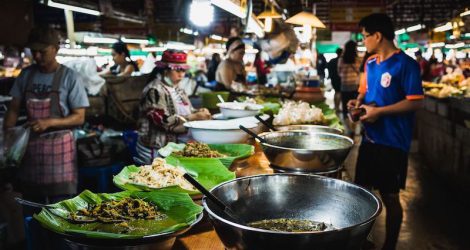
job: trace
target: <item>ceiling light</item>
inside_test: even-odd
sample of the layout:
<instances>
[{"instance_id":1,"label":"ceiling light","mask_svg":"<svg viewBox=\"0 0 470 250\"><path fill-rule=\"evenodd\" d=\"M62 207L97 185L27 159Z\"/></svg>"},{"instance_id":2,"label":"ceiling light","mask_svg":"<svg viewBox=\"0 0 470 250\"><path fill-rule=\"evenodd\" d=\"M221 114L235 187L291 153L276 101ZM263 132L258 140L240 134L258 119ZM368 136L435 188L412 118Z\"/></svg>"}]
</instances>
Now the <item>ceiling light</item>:
<instances>
[{"instance_id":1,"label":"ceiling light","mask_svg":"<svg viewBox=\"0 0 470 250\"><path fill-rule=\"evenodd\" d=\"M102 13L96 10L93 10L85 8L79 7L74 6L60 3L57 3L51 0L48 0L47 3L48 6L72 11L77 12L93 15L98 16Z\"/></svg>"},{"instance_id":2,"label":"ceiling light","mask_svg":"<svg viewBox=\"0 0 470 250\"><path fill-rule=\"evenodd\" d=\"M407 32L410 32L420 30L425 28L425 25L419 24L417 25L411 26L407 28L406 29Z\"/></svg>"},{"instance_id":3,"label":"ceiling light","mask_svg":"<svg viewBox=\"0 0 470 250\"><path fill-rule=\"evenodd\" d=\"M216 40L221 40L219 41L223 40L223 37L222 37L218 35L211 35L210 38Z\"/></svg>"},{"instance_id":4,"label":"ceiling light","mask_svg":"<svg viewBox=\"0 0 470 250\"><path fill-rule=\"evenodd\" d=\"M85 36L83 42L86 43L96 43L111 44L116 43L118 40L114 38L100 37L95 37Z\"/></svg>"},{"instance_id":5,"label":"ceiling light","mask_svg":"<svg viewBox=\"0 0 470 250\"><path fill-rule=\"evenodd\" d=\"M313 14L309 12L303 11L299 13L290 18L285 21L287 23L298 25L308 25L314 28L326 28L326 26Z\"/></svg>"},{"instance_id":6,"label":"ceiling light","mask_svg":"<svg viewBox=\"0 0 470 250\"><path fill-rule=\"evenodd\" d=\"M463 12L460 14L460 17L467 16L465 15L470 15L470 10L467 10Z\"/></svg>"},{"instance_id":7,"label":"ceiling light","mask_svg":"<svg viewBox=\"0 0 470 250\"><path fill-rule=\"evenodd\" d=\"M445 32L443 31L451 30L453 28L451 22L447 22L445 25L439 26L434 29L434 32Z\"/></svg>"},{"instance_id":8,"label":"ceiling light","mask_svg":"<svg viewBox=\"0 0 470 250\"><path fill-rule=\"evenodd\" d=\"M407 31L403 28L395 31L395 35L400 35L405 33Z\"/></svg>"},{"instance_id":9,"label":"ceiling light","mask_svg":"<svg viewBox=\"0 0 470 250\"><path fill-rule=\"evenodd\" d=\"M146 39L131 39L123 37L121 38L122 42L126 43L141 44L145 44L145 45L149 44L149 41Z\"/></svg>"},{"instance_id":10,"label":"ceiling light","mask_svg":"<svg viewBox=\"0 0 470 250\"><path fill-rule=\"evenodd\" d=\"M447 44L446 43L445 48L451 49L455 49L460 48L465 46L465 43L461 42L454 44Z\"/></svg>"},{"instance_id":11,"label":"ceiling light","mask_svg":"<svg viewBox=\"0 0 470 250\"><path fill-rule=\"evenodd\" d=\"M203 0L193 0L190 6L189 14L189 18L196 26L205 27L209 26L213 19L214 14L213 7L210 2L211 1Z\"/></svg>"},{"instance_id":12,"label":"ceiling light","mask_svg":"<svg viewBox=\"0 0 470 250\"><path fill-rule=\"evenodd\" d=\"M431 43L430 46L432 48L441 47L445 46L445 43L443 42L439 42L435 43Z\"/></svg>"}]
</instances>

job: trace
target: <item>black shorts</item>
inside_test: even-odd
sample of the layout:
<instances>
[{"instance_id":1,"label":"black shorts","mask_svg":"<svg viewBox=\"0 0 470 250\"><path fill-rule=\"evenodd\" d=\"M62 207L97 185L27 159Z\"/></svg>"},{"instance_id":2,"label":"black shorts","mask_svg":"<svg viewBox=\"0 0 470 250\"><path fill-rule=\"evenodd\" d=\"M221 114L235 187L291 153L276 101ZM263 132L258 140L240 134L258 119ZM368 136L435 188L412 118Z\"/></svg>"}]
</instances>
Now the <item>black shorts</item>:
<instances>
[{"instance_id":1,"label":"black shorts","mask_svg":"<svg viewBox=\"0 0 470 250\"><path fill-rule=\"evenodd\" d=\"M408 157L408 153L400 149L383 145L375 144L363 141L359 149L359 153L356 168L355 183L368 188L376 188L383 193L398 193L400 189L404 189L407 175Z\"/></svg>"}]
</instances>

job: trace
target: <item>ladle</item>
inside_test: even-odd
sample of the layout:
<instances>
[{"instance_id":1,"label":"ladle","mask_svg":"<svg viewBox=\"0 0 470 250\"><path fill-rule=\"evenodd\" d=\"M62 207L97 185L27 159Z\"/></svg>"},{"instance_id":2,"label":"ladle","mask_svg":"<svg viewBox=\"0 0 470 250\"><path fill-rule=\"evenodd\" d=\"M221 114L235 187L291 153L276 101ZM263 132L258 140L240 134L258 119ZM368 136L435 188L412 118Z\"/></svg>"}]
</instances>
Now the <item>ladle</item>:
<instances>
[{"instance_id":1,"label":"ladle","mask_svg":"<svg viewBox=\"0 0 470 250\"><path fill-rule=\"evenodd\" d=\"M182 176L202 193L217 206L234 222L241 224L244 224L242 220L236 214L234 211L232 211L230 207L226 205L219 199L211 193L205 188L195 179L190 175L190 174L186 173Z\"/></svg>"},{"instance_id":2,"label":"ladle","mask_svg":"<svg viewBox=\"0 0 470 250\"><path fill-rule=\"evenodd\" d=\"M277 131L277 129L266 121L267 120L262 119L259 115L255 115L255 118L268 128L273 131Z\"/></svg>"},{"instance_id":3,"label":"ladle","mask_svg":"<svg viewBox=\"0 0 470 250\"><path fill-rule=\"evenodd\" d=\"M266 140L260 137L245 127L241 125L239 125L239 128L254 138L259 140L262 143L266 143Z\"/></svg>"}]
</instances>

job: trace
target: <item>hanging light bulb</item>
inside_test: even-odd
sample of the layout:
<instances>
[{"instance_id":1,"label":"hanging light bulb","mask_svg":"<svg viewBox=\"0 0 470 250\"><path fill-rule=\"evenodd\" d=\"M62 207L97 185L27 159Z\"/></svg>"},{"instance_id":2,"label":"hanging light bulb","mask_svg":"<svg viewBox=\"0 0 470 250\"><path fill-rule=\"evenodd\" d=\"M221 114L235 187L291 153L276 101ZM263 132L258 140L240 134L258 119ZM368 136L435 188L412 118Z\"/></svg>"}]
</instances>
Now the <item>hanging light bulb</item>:
<instances>
[{"instance_id":1,"label":"hanging light bulb","mask_svg":"<svg viewBox=\"0 0 470 250\"><path fill-rule=\"evenodd\" d=\"M202 27L206 27L210 25L210 24L213 20L214 13L213 8L210 1L206 0L193 0L190 6L189 14L189 18L193 24L194 23L197 26Z\"/></svg>"},{"instance_id":2,"label":"hanging light bulb","mask_svg":"<svg viewBox=\"0 0 470 250\"><path fill-rule=\"evenodd\" d=\"M264 30L266 32L271 32L272 28L272 18L268 17L267 17L265 21Z\"/></svg>"}]
</instances>

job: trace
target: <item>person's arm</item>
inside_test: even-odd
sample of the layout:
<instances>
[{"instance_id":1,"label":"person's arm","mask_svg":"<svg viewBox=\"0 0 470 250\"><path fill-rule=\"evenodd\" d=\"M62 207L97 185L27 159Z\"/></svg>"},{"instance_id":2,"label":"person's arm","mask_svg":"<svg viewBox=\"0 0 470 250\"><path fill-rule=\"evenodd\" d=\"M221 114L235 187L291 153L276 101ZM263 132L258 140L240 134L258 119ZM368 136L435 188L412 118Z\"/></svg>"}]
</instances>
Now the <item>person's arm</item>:
<instances>
[{"instance_id":1,"label":"person's arm","mask_svg":"<svg viewBox=\"0 0 470 250\"><path fill-rule=\"evenodd\" d=\"M235 76L234 69L233 69L226 63L221 63L218 68L217 73L219 77L218 81L220 81L227 89L231 89L232 82L235 80Z\"/></svg>"},{"instance_id":2,"label":"person's arm","mask_svg":"<svg viewBox=\"0 0 470 250\"><path fill-rule=\"evenodd\" d=\"M5 116L3 127L4 132L5 131L10 128L14 127L17 121L19 112L21 105L21 99L16 97L13 97L12 101L10 102L9 107Z\"/></svg>"},{"instance_id":3,"label":"person's arm","mask_svg":"<svg viewBox=\"0 0 470 250\"><path fill-rule=\"evenodd\" d=\"M30 126L34 132L40 133L50 128L70 128L82 125L85 120L85 108L79 108L71 110L69 115L63 118L52 118L40 119L30 122Z\"/></svg>"},{"instance_id":4,"label":"person's arm","mask_svg":"<svg viewBox=\"0 0 470 250\"><path fill-rule=\"evenodd\" d=\"M123 72L120 73L116 76L130 76L134 71L134 66L132 64L128 64L125 68Z\"/></svg>"}]
</instances>

